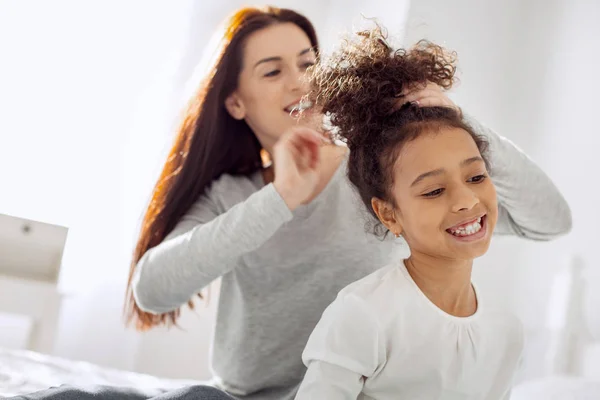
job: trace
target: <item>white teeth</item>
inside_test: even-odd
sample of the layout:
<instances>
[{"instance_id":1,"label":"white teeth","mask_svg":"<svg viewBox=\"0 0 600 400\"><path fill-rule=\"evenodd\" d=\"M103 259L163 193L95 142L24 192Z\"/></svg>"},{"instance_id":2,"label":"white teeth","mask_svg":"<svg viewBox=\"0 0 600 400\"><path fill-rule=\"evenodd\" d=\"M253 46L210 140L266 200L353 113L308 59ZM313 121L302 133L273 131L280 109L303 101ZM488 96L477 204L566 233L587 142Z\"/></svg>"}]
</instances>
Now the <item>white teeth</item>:
<instances>
[{"instance_id":1,"label":"white teeth","mask_svg":"<svg viewBox=\"0 0 600 400\"><path fill-rule=\"evenodd\" d=\"M480 219L479 217L477 221L463 227L456 229L452 229L450 230L453 235L458 236L466 236L474 234L480 231L481 229L481 217Z\"/></svg>"},{"instance_id":2,"label":"white teeth","mask_svg":"<svg viewBox=\"0 0 600 400\"><path fill-rule=\"evenodd\" d=\"M286 108L286 112L287 111L291 113L297 111L302 111L308 109L312 106L312 102L303 100L303 101Z\"/></svg>"},{"instance_id":3,"label":"white teeth","mask_svg":"<svg viewBox=\"0 0 600 400\"><path fill-rule=\"evenodd\" d=\"M309 108L313 105L311 101L305 100L300 102L299 106L301 110L305 110Z\"/></svg>"}]
</instances>

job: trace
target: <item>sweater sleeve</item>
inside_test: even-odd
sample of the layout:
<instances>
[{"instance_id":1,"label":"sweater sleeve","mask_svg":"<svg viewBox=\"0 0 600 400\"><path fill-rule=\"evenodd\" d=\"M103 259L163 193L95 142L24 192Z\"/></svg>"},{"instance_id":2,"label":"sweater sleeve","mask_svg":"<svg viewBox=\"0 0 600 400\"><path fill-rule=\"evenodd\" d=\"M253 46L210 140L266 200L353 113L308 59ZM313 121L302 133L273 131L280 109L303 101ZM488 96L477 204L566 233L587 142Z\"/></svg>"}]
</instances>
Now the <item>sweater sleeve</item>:
<instances>
[{"instance_id":1,"label":"sweater sleeve","mask_svg":"<svg viewBox=\"0 0 600 400\"><path fill-rule=\"evenodd\" d=\"M230 271L234 268L239 257L258 248L276 233L283 224L292 219L291 212L273 185L269 184L226 212L219 215L215 203L205 194L196 202L168 236L157 246L147 251L138 263L133 282L133 293L137 304L144 311L158 314L175 310L185 303L195 294L214 280Z\"/></svg>"},{"instance_id":2,"label":"sweater sleeve","mask_svg":"<svg viewBox=\"0 0 600 400\"><path fill-rule=\"evenodd\" d=\"M572 222L571 212L569 206L557 188L548 176L529 157L510 141L484 126L471 117L465 116L465 120L474 130L478 134L487 140L489 145L488 152L491 166L490 175L496 187L497 192L499 213L495 233L500 234L508 234L536 240L550 240L567 233L571 230Z\"/></svg>"}]
</instances>

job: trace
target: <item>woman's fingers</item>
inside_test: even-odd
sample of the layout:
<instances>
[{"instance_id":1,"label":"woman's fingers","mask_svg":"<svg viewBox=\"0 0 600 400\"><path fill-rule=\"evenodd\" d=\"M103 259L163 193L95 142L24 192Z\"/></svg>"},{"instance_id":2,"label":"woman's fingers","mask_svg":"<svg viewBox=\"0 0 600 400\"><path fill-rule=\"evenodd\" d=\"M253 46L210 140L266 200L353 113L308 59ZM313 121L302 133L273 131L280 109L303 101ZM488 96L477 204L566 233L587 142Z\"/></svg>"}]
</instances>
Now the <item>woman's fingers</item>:
<instances>
[{"instance_id":1,"label":"woman's fingers","mask_svg":"<svg viewBox=\"0 0 600 400\"><path fill-rule=\"evenodd\" d=\"M418 101L424 98L437 97L442 101L451 103L451 100L443 92L431 89L425 89L420 91L410 93L401 98L405 103L409 102Z\"/></svg>"},{"instance_id":2,"label":"woman's fingers","mask_svg":"<svg viewBox=\"0 0 600 400\"><path fill-rule=\"evenodd\" d=\"M294 153L295 157L294 157L300 168L314 168L318 165L320 152L319 153L319 148L326 140L323 135L309 128L299 127L293 130L288 138L289 145L295 149Z\"/></svg>"},{"instance_id":3,"label":"woman's fingers","mask_svg":"<svg viewBox=\"0 0 600 400\"><path fill-rule=\"evenodd\" d=\"M398 109L407 103L413 103L421 107L446 107L454 109L460 113L460 108L449 98L441 87L434 83L430 82L426 85L414 86L403 91L403 96L399 97L394 106L394 111Z\"/></svg>"}]
</instances>

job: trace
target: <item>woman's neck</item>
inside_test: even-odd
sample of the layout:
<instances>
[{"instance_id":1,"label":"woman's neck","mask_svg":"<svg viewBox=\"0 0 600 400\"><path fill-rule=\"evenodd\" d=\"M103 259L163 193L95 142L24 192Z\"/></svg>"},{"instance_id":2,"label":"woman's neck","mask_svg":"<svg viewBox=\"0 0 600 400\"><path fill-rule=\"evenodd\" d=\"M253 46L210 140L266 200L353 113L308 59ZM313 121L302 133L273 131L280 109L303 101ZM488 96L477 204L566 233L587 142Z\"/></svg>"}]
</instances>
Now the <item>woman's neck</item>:
<instances>
[{"instance_id":1,"label":"woman's neck","mask_svg":"<svg viewBox=\"0 0 600 400\"><path fill-rule=\"evenodd\" d=\"M477 299L471 283L472 260L455 260L443 259L416 252L405 261L406 268L413 280L424 294L439 308L448 314L459 317L466 317L474 314L477 309Z\"/></svg>"}]
</instances>

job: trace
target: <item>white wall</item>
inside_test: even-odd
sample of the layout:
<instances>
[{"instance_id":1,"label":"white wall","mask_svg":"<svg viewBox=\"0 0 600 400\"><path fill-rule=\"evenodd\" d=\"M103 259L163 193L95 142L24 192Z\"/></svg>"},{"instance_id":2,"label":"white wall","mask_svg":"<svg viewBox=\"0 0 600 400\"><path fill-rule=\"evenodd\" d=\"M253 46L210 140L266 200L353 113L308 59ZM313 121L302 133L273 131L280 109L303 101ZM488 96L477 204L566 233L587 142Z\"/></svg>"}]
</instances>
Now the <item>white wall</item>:
<instances>
[{"instance_id":1,"label":"white wall","mask_svg":"<svg viewBox=\"0 0 600 400\"><path fill-rule=\"evenodd\" d=\"M599 102L597 95L600 91L600 27L597 22L600 15L600 2L585 0L561 1L561 17L554 29L557 34L553 43L554 51L548 59L547 69L544 75L543 90L540 96L544 111L541 119L545 140L541 141L540 152L563 189L572 206L575 227L567 242L581 257L585 267L584 274L587 286L585 302L587 321L590 336L581 338L583 346L590 339L596 339L595 353L584 351L567 365L574 372L600 378L600 314L597 309L600 302L600 264L597 259L596 247L599 239L600 211L596 200L600 194L598 174L600 170L597 153L600 146L600 129L597 118Z\"/></svg>"},{"instance_id":2,"label":"white wall","mask_svg":"<svg viewBox=\"0 0 600 400\"><path fill-rule=\"evenodd\" d=\"M147 85L159 74L168 75L169 63L179 51L187 32L190 1L167 3L160 1L91 1L59 0L51 2L41 0L0 1L0 110L0 175L2 183L0 212L69 227L60 281L61 288L65 294L54 353L60 355L123 368L132 368L136 349L135 334L125 331L121 318L123 292L131 249L124 221L136 221L139 213L125 217L123 176L124 165L133 160L124 145L132 124L132 112ZM150 137L135 143L139 146L152 143Z\"/></svg>"},{"instance_id":3,"label":"white wall","mask_svg":"<svg viewBox=\"0 0 600 400\"><path fill-rule=\"evenodd\" d=\"M569 267L575 253L580 254L586 264L598 272L597 264L590 254L599 236L594 229L600 221L600 217L592 202L600 193L593 182L598 169L592 154L598 147L598 126L592 121L600 79L593 74L600 68L598 41L600 35L597 20L599 3L594 1L538 0L523 1L511 0L500 2L472 0L446 1L420 0L411 3L405 43L411 44L422 38L430 39L458 52L460 83L451 95L465 110L513 141L534 158L554 180L572 206L575 226L572 235L550 243L532 243L509 238L495 239L488 254L477 263L475 278L488 295L488 301L515 311L525 323L528 339L525 364L521 379L533 378L555 372L569 372L568 360L551 359L557 339L563 335L564 319L559 310L550 308L559 292L553 292L555 277ZM587 274L588 284L598 289L598 273Z\"/></svg>"},{"instance_id":4,"label":"white wall","mask_svg":"<svg viewBox=\"0 0 600 400\"><path fill-rule=\"evenodd\" d=\"M141 212L166 151L183 87L202 55L202 51L217 23L241 2L102 1L0 1L0 49L4 58L0 66L0 106L4 111L0 120L0 173L3 184L0 211L68 226L70 230L61 284L67 292L54 353L105 365L174 377L207 378L207 354L217 298L195 312L186 312L181 321L185 330L158 330L142 335L124 329L121 314L128 259ZM592 257L599 217L595 202L596 197L594 152L598 144L598 125L593 123L599 80L592 74L598 70L597 29L598 2L579 0L482 1L478 0L437 1L431 0L403 1L387 4L382 0L345 2L308 0L301 3L285 0L278 5L294 7L314 20L326 50L338 39L338 31L360 23L359 12L379 18L393 35L401 31L408 14L406 44L425 36L458 51L462 82L453 95L462 107L519 144L547 170L572 204L576 225L572 236L547 245L507 239L496 241L488 255L479 262L476 278L495 302L516 310L525 322L536 346L531 346L526 376L533 377L549 372L544 358L553 337L545 329L554 273L565 267L571 252L578 251L589 265L596 263ZM589 275L590 283L600 280L596 267Z\"/></svg>"}]
</instances>

